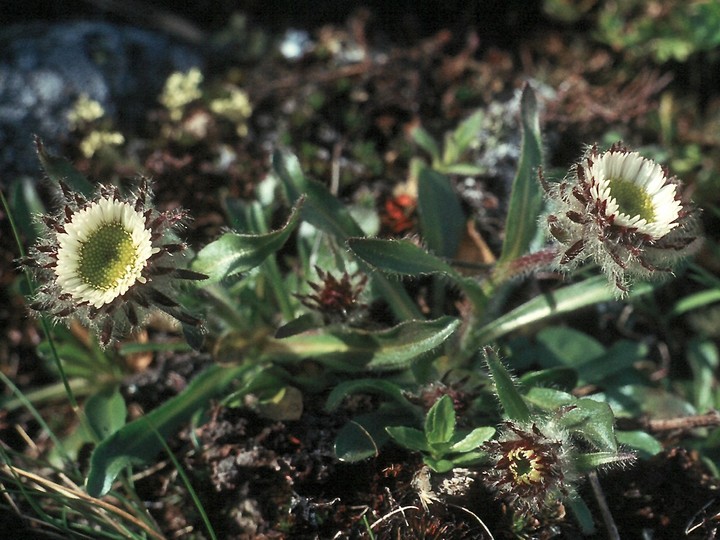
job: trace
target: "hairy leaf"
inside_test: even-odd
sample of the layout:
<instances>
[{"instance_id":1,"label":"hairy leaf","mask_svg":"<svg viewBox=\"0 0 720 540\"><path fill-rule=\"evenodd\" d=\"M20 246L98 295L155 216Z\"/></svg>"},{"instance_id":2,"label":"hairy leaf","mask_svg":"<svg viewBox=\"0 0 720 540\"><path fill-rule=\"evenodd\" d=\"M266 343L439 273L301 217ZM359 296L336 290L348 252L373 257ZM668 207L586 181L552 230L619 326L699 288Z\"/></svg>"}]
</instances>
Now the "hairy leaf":
<instances>
[{"instance_id":1,"label":"hairy leaf","mask_svg":"<svg viewBox=\"0 0 720 540\"><path fill-rule=\"evenodd\" d=\"M100 443L92 453L86 487L89 494L94 497L100 497L109 491L114 480L122 469L132 464L145 463L153 459L163 447L158 437L167 438L199 411L208 406L210 399L223 393L229 384L242 374L252 368L245 366L226 367L213 365L195 378L181 394L170 399L149 413L127 424Z\"/></svg>"},{"instance_id":2,"label":"hairy leaf","mask_svg":"<svg viewBox=\"0 0 720 540\"><path fill-rule=\"evenodd\" d=\"M537 177L537 171L542 163L542 147L536 97L531 87L527 84L523 91L521 99L521 115L522 133L521 152L517 171L512 186L505 229L505 237L499 262L501 264L515 259L527 253L531 242L536 235L538 218L542 207L542 198L541 187Z\"/></svg>"},{"instance_id":3,"label":"hairy leaf","mask_svg":"<svg viewBox=\"0 0 720 540\"><path fill-rule=\"evenodd\" d=\"M267 257L281 248L285 243L299 222L299 211L302 206L301 198L294 208L287 222L281 229L266 234L252 235L254 234L225 233L218 239L205 246L197 255L192 264L192 270L206 274L210 278L203 283L209 284L217 282L260 265Z\"/></svg>"}]
</instances>

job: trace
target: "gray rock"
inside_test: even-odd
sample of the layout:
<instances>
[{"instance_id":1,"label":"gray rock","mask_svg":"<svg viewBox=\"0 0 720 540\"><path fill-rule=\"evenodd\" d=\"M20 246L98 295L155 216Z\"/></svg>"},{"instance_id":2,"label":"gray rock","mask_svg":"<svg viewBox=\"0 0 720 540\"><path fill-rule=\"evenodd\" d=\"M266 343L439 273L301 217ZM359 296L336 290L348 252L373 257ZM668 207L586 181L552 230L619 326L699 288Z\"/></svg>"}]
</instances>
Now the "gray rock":
<instances>
[{"instance_id":1,"label":"gray rock","mask_svg":"<svg viewBox=\"0 0 720 540\"><path fill-rule=\"evenodd\" d=\"M67 114L79 96L84 93L101 104L120 130L131 132L145 119L148 108L157 106L157 98L168 75L174 71L185 71L194 66L202 67L204 63L201 50L149 31L99 22L71 22L59 24L34 23L9 27L0 31L0 182L6 182L19 175L37 175L39 167L32 143L33 134L39 135L50 148L67 134L69 129Z\"/></svg>"}]
</instances>

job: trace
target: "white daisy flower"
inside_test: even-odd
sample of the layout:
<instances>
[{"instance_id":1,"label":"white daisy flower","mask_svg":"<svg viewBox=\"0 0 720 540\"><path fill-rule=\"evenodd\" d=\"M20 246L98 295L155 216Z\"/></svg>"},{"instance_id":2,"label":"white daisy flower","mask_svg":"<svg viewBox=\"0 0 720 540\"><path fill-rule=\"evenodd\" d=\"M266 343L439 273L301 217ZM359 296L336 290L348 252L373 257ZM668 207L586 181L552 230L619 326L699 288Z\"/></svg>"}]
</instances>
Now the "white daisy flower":
<instances>
[{"instance_id":1,"label":"white daisy flower","mask_svg":"<svg viewBox=\"0 0 720 540\"><path fill-rule=\"evenodd\" d=\"M114 299L125 294L135 283L146 283L147 279L141 274L151 256L161 249L152 245L150 229L146 228L144 216L132 208L127 202L114 200L110 198L103 198L74 214L71 222L65 225L65 232L57 235L58 247L58 263L53 269L62 292L72 295L77 302L87 302L95 308L111 303Z\"/></svg>"},{"instance_id":2,"label":"white daisy flower","mask_svg":"<svg viewBox=\"0 0 720 540\"><path fill-rule=\"evenodd\" d=\"M546 219L550 232L561 245L555 263L560 270L569 271L589 259L600 265L619 296L627 294L629 283L635 278L655 278L671 272L673 267L697 247L695 222L689 203L683 202L679 181L671 176L657 163L625 148L619 142L601 154L595 146L590 148L564 181L553 186L543 182L549 209Z\"/></svg>"},{"instance_id":3,"label":"white daisy flower","mask_svg":"<svg viewBox=\"0 0 720 540\"><path fill-rule=\"evenodd\" d=\"M662 238L678 225L682 204L677 198L677 185L667 182L667 177L661 166L635 152L625 153L611 150L602 154L596 159L587 161L581 165L584 169L584 176L591 179L590 193L598 202L605 201L605 215L614 216L614 225L633 229L654 239Z\"/></svg>"},{"instance_id":4,"label":"white daisy flower","mask_svg":"<svg viewBox=\"0 0 720 540\"><path fill-rule=\"evenodd\" d=\"M185 217L182 212L159 212L146 202L152 193L144 179L136 195L122 199L117 189L103 186L92 200L88 200L61 184L64 202L56 216L43 216L45 231L31 251L25 265L33 269L40 286L31 307L38 312L49 313L57 321L65 322L74 317L99 332L101 344L106 344L140 325L146 313L155 307L188 324L200 325L198 320L179 309L179 305L172 298L172 279L205 279L204 275L177 268L177 262L170 256L186 249L184 244L177 242L175 231Z\"/></svg>"}]
</instances>

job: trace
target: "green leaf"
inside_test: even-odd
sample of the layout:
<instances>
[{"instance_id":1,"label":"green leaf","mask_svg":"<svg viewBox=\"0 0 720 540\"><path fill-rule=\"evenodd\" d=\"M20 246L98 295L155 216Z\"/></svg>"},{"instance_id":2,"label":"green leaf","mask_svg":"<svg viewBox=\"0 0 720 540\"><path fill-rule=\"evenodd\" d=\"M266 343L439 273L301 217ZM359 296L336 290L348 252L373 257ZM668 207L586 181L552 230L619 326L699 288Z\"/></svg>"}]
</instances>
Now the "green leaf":
<instances>
[{"instance_id":1,"label":"green leaf","mask_svg":"<svg viewBox=\"0 0 720 540\"><path fill-rule=\"evenodd\" d=\"M326 412L331 412L339 407L345 398L356 393L367 393L380 395L394 400L397 404L412 410L414 406L408 401L400 387L396 384L390 381L379 379L355 379L357 380L343 381L336 385L330 393L326 401L325 408Z\"/></svg>"},{"instance_id":2,"label":"green leaf","mask_svg":"<svg viewBox=\"0 0 720 540\"><path fill-rule=\"evenodd\" d=\"M573 460L575 466L579 472L589 472L605 466L624 463L625 464L634 460L634 455L630 453L620 453L609 451L595 452L581 454L577 454Z\"/></svg>"},{"instance_id":3,"label":"green leaf","mask_svg":"<svg viewBox=\"0 0 720 540\"><path fill-rule=\"evenodd\" d=\"M268 339L264 344L263 355L271 361L296 363L299 359L310 358L337 371L354 372L366 370L383 371L404 369L408 367L416 360L443 344L456 330L461 322L449 315L430 321L407 321L384 331L369 331L341 327L300 334L283 339Z\"/></svg>"},{"instance_id":4,"label":"green leaf","mask_svg":"<svg viewBox=\"0 0 720 540\"><path fill-rule=\"evenodd\" d=\"M411 242L406 240L390 240L374 238L350 238L347 242L348 247L355 256L370 265L384 272L393 274L415 276L434 274L446 276L453 280L476 306L485 305L486 299L480 285L475 280L462 276L443 260Z\"/></svg>"},{"instance_id":5,"label":"green leaf","mask_svg":"<svg viewBox=\"0 0 720 540\"><path fill-rule=\"evenodd\" d=\"M471 331L467 347L474 348L494 341L516 330L537 322L602 302L614 301L614 293L604 276L597 276L563 288L552 293L536 297L478 329ZM650 283L636 284L629 297L635 297L651 292L653 287Z\"/></svg>"},{"instance_id":6,"label":"green leaf","mask_svg":"<svg viewBox=\"0 0 720 540\"><path fill-rule=\"evenodd\" d=\"M544 346L540 360L544 367L553 367L559 365L574 367L588 361L592 361L605 353L605 347L596 340L586 334L571 328L558 326L554 326L542 330L537 336L537 341Z\"/></svg>"},{"instance_id":7,"label":"green leaf","mask_svg":"<svg viewBox=\"0 0 720 540\"><path fill-rule=\"evenodd\" d=\"M428 442L424 432L414 428L405 426L389 426L385 429L392 439L398 444L410 450L421 452L429 452Z\"/></svg>"},{"instance_id":8,"label":"green leaf","mask_svg":"<svg viewBox=\"0 0 720 540\"><path fill-rule=\"evenodd\" d=\"M522 386L527 388L545 386L551 386L559 389L570 390L574 389L577 384L578 380L577 372L573 368L559 367L527 372L518 379Z\"/></svg>"},{"instance_id":9,"label":"green leaf","mask_svg":"<svg viewBox=\"0 0 720 540\"><path fill-rule=\"evenodd\" d=\"M44 170L50 180L59 185L60 180L65 182L71 189L80 193L87 197L92 197L94 190L93 185L65 159L48 153L39 137L35 137L35 144L39 159Z\"/></svg>"},{"instance_id":10,"label":"green leaf","mask_svg":"<svg viewBox=\"0 0 720 540\"><path fill-rule=\"evenodd\" d=\"M638 451L640 458L646 459L661 452L663 449L662 443L648 433L641 431L619 431L615 434L619 444L632 449Z\"/></svg>"},{"instance_id":11,"label":"green leaf","mask_svg":"<svg viewBox=\"0 0 720 540\"><path fill-rule=\"evenodd\" d=\"M451 461L452 461L454 467L465 467L470 466L476 464L481 461L484 461L487 457L487 453L483 451L470 451L452 457Z\"/></svg>"},{"instance_id":12,"label":"green leaf","mask_svg":"<svg viewBox=\"0 0 720 540\"><path fill-rule=\"evenodd\" d=\"M425 129L420 126L418 126L411 130L411 136L413 140L431 156L433 163L440 161L440 150L438 144L434 139Z\"/></svg>"},{"instance_id":13,"label":"green leaf","mask_svg":"<svg viewBox=\"0 0 720 540\"><path fill-rule=\"evenodd\" d=\"M158 436L167 438L199 411L208 406L210 399L223 393L229 384L250 368L246 366L237 366L225 367L214 364L195 378L181 394L170 399L149 413L127 424L100 443L92 453L87 481L87 493L94 497L101 497L109 491L114 480L121 470L132 464L144 463L153 459L162 448Z\"/></svg>"},{"instance_id":14,"label":"green leaf","mask_svg":"<svg viewBox=\"0 0 720 540\"><path fill-rule=\"evenodd\" d=\"M522 396L516 387L511 376L494 350L487 346L484 350L487 365L490 373L495 385L495 392L508 419L516 421L526 421L530 419L530 411Z\"/></svg>"},{"instance_id":15,"label":"green leaf","mask_svg":"<svg viewBox=\"0 0 720 540\"><path fill-rule=\"evenodd\" d=\"M577 366L580 384L601 384L610 378L615 377L630 371L635 371L635 364L643 359L646 355L649 347L644 343L627 340L622 340L615 343L603 354L592 360L588 360Z\"/></svg>"},{"instance_id":16,"label":"green leaf","mask_svg":"<svg viewBox=\"0 0 720 540\"><path fill-rule=\"evenodd\" d=\"M465 228L465 216L456 194L452 188L449 178L429 168L425 167L421 170L418 180L418 205L420 222L423 238L432 252L442 257L452 258L456 255L462 234Z\"/></svg>"},{"instance_id":17,"label":"green leaf","mask_svg":"<svg viewBox=\"0 0 720 540\"><path fill-rule=\"evenodd\" d=\"M461 279L454 269L441 259L413 243L407 240L390 240L375 238L351 238L346 242L352 253L372 266L388 273L412 276L417 276L429 274L438 274L451 276L457 279Z\"/></svg>"},{"instance_id":18,"label":"green leaf","mask_svg":"<svg viewBox=\"0 0 720 540\"><path fill-rule=\"evenodd\" d=\"M671 311L669 315L673 317L681 315L685 313L705 306L720 301L720 289L717 288L713 289L709 289L688 295L677 302Z\"/></svg>"},{"instance_id":19,"label":"green leaf","mask_svg":"<svg viewBox=\"0 0 720 540\"><path fill-rule=\"evenodd\" d=\"M658 419L695 415L697 411L693 405L681 397L662 388L656 388L640 385L631 384L607 389L604 394L596 394L597 399L604 399L612 408L617 416L630 416L635 417L643 415Z\"/></svg>"},{"instance_id":20,"label":"green leaf","mask_svg":"<svg viewBox=\"0 0 720 540\"><path fill-rule=\"evenodd\" d=\"M84 411L90 426L98 440L103 440L121 428L125 423L127 415L127 408L123 397L118 388L114 387L97 393L89 397L84 407Z\"/></svg>"},{"instance_id":21,"label":"green leaf","mask_svg":"<svg viewBox=\"0 0 720 540\"><path fill-rule=\"evenodd\" d=\"M170 341L166 342L147 342L143 343L137 342L131 342L123 343L119 348L119 354L125 356L147 352L183 352L190 351L191 347L184 341Z\"/></svg>"},{"instance_id":22,"label":"green leaf","mask_svg":"<svg viewBox=\"0 0 720 540\"><path fill-rule=\"evenodd\" d=\"M545 411L554 411L561 407L574 404L578 401L572 394L551 388L535 387L529 389L525 396L526 401Z\"/></svg>"},{"instance_id":23,"label":"green leaf","mask_svg":"<svg viewBox=\"0 0 720 540\"><path fill-rule=\"evenodd\" d=\"M456 175L463 176L477 176L485 173L486 169L475 165L464 163L460 163L442 167L442 172L446 174Z\"/></svg>"},{"instance_id":24,"label":"green leaf","mask_svg":"<svg viewBox=\"0 0 720 540\"><path fill-rule=\"evenodd\" d=\"M424 426L426 439L431 446L438 444L449 443L454 435L456 421L456 417L452 399L447 395L443 395L440 399L435 402L428 412L426 417Z\"/></svg>"},{"instance_id":25,"label":"green leaf","mask_svg":"<svg viewBox=\"0 0 720 540\"><path fill-rule=\"evenodd\" d=\"M445 150L443 160L443 165L451 165L456 163L462 155L466 152L473 141L478 138L483 123L484 115L484 111L480 109L462 121L454 131L449 136L445 146ZM450 172L447 168L445 172Z\"/></svg>"},{"instance_id":26,"label":"green leaf","mask_svg":"<svg viewBox=\"0 0 720 540\"><path fill-rule=\"evenodd\" d=\"M380 448L391 438L385 428L392 426L402 426L414 421L414 417L389 406L382 406L376 411L361 415L348 422L338 433L334 447L337 458L342 461L355 462L377 456Z\"/></svg>"},{"instance_id":27,"label":"green leaf","mask_svg":"<svg viewBox=\"0 0 720 540\"><path fill-rule=\"evenodd\" d=\"M477 449L478 447L492 438L496 431L494 427L485 426L487 427L477 427L459 441L454 443L450 448L451 452L467 453Z\"/></svg>"},{"instance_id":28,"label":"green leaf","mask_svg":"<svg viewBox=\"0 0 720 540\"><path fill-rule=\"evenodd\" d=\"M202 283L207 284L214 283L239 273L247 271L261 264L266 258L280 249L285 243L299 222L299 210L302 206L301 198L294 208L287 222L281 229L265 234L257 235L233 233L225 233L218 239L205 246L197 255L192 264L192 269L208 275L209 279Z\"/></svg>"},{"instance_id":29,"label":"green leaf","mask_svg":"<svg viewBox=\"0 0 720 540\"><path fill-rule=\"evenodd\" d=\"M688 346L687 359L693 373L693 394L695 407L700 411L706 411L714 408L713 389L717 383L717 379L715 375L720 361L718 353L718 349L714 342L710 340L693 339Z\"/></svg>"},{"instance_id":30,"label":"green leaf","mask_svg":"<svg viewBox=\"0 0 720 540\"><path fill-rule=\"evenodd\" d=\"M330 193L326 186L314 180L307 178L302 174L297 158L293 154L276 151L273 156L273 169L283 183L291 201L297 201L304 195L306 200L302 210L302 218L317 228L332 235L341 242L352 236L363 236L363 231L352 217L346 206Z\"/></svg>"},{"instance_id":31,"label":"green leaf","mask_svg":"<svg viewBox=\"0 0 720 540\"><path fill-rule=\"evenodd\" d=\"M354 421L349 421L338 433L334 447L335 454L338 460L353 463L379 455L379 446L375 439L365 427L359 423Z\"/></svg>"},{"instance_id":32,"label":"green leaf","mask_svg":"<svg viewBox=\"0 0 720 540\"><path fill-rule=\"evenodd\" d=\"M578 497L571 497L566 500L565 503L571 510L581 528L583 535L590 536L596 532L596 528L593 519L592 512L582 498Z\"/></svg>"},{"instance_id":33,"label":"green leaf","mask_svg":"<svg viewBox=\"0 0 720 540\"><path fill-rule=\"evenodd\" d=\"M9 202L15 222L27 241L31 243L36 240L42 229L40 225L36 222L33 216L41 215L46 213L44 206L35 188L34 183L30 178L26 177L14 180L10 186L10 198Z\"/></svg>"},{"instance_id":34,"label":"green leaf","mask_svg":"<svg viewBox=\"0 0 720 540\"><path fill-rule=\"evenodd\" d=\"M448 472L454 468L454 464L453 461L444 458L436 459L430 456L424 456L423 461L427 466L435 472L441 474Z\"/></svg>"},{"instance_id":35,"label":"green leaf","mask_svg":"<svg viewBox=\"0 0 720 540\"><path fill-rule=\"evenodd\" d=\"M505 237L500 258L498 263L503 264L518 258L528 252L531 242L536 235L538 224L538 220L542 207L542 196L541 187L537 177L537 172L542 163L542 146L536 97L531 87L527 84L523 90L521 101L521 115L522 133L521 152L517 171L512 186L505 229Z\"/></svg>"},{"instance_id":36,"label":"green leaf","mask_svg":"<svg viewBox=\"0 0 720 540\"><path fill-rule=\"evenodd\" d=\"M261 400L266 399L278 394L288 383L293 381L293 377L283 369L273 365L267 365L262 367L258 366L249 377L244 377L244 384L232 392L224 396L220 402L222 405L230 407L241 407L245 405L244 398L249 394L253 394Z\"/></svg>"},{"instance_id":37,"label":"green leaf","mask_svg":"<svg viewBox=\"0 0 720 540\"><path fill-rule=\"evenodd\" d=\"M589 398L583 398L577 400L572 408L563 414L560 419L560 424L573 433L585 439L592 444L599 450L613 453L617 453L617 442L614 432L614 423L615 419L609 405Z\"/></svg>"}]
</instances>

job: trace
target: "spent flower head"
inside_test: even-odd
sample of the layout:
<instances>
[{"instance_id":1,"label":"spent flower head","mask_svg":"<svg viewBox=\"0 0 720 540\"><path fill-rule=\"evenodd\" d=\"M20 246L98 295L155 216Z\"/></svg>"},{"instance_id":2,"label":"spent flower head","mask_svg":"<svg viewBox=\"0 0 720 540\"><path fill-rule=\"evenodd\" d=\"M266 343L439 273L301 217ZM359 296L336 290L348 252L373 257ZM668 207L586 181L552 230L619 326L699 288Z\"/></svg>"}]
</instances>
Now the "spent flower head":
<instances>
[{"instance_id":1,"label":"spent flower head","mask_svg":"<svg viewBox=\"0 0 720 540\"><path fill-rule=\"evenodd\" d=\"M484 474L483 480L489 488L516 510L522 513L536 514L572 494L578 477L571 458L573 450L571 441L565 432L548 423L540 427L535 423L524 425L506 421L497 439L485 443L482 449L487 452L490 463Z\"/></svg>"},{"instance_id":2,"label":"spent flower head","mask_svg":"<svg viewBox=\"0 0 720 540\"><path fill-rule=\"evenodd\" d=\"M87 199L61 182L62 198L60 208L55 215L41 216L41 223L44 230L24 261L25 266L33 272L39 286L31 308L39 314L47 314L57 322L68 324L73 317L98 332L101 344L105 345L139 326L150 311L157 308L185 323L198 326L200 321L182 310L177 302L171 298L174 279L205 279L204 275L178 268L178 254L186 250L186 245L178 241L175 232L186 217L182 211L158 212L149 201L152 195L148 182L143 178L135 194L123 198L116 187L100 186L93 198Z\"/></svg>"},{"instance_id":3,"label":"spent flower head","mask_svg":"<svg viewBox=\"0 0 720 540\"><path fill-rule=\"evenodd\" d=\"M315 294L303 295L299 294L295 295L306 306L321 313L327 323L346 322L353 314L367 307L359 300L368 280L368 275L350 274L344 271L340 279L316 266L315 269L322 283L307 282Z\"/></svg>"},{"instance_id":4,"label":"spent flower head","mask_svg":"<svg viewBox=\"0 0 720 540\"><path fill-rule=\"evenodd\" d=\"M683 200L679 181L658 164L616 143L608 151L600 152L596 146L590 148L563 182L551 185L543 181L549 211L546 218L550 233L561 247L554 264L561 270L569 271L589 259L599 264L620 297L625 295L632 280L636 278L646 279L666 276L681 260L692 252L696 245L696 224L691 206Z\"/></svg>"}]
</instances>

